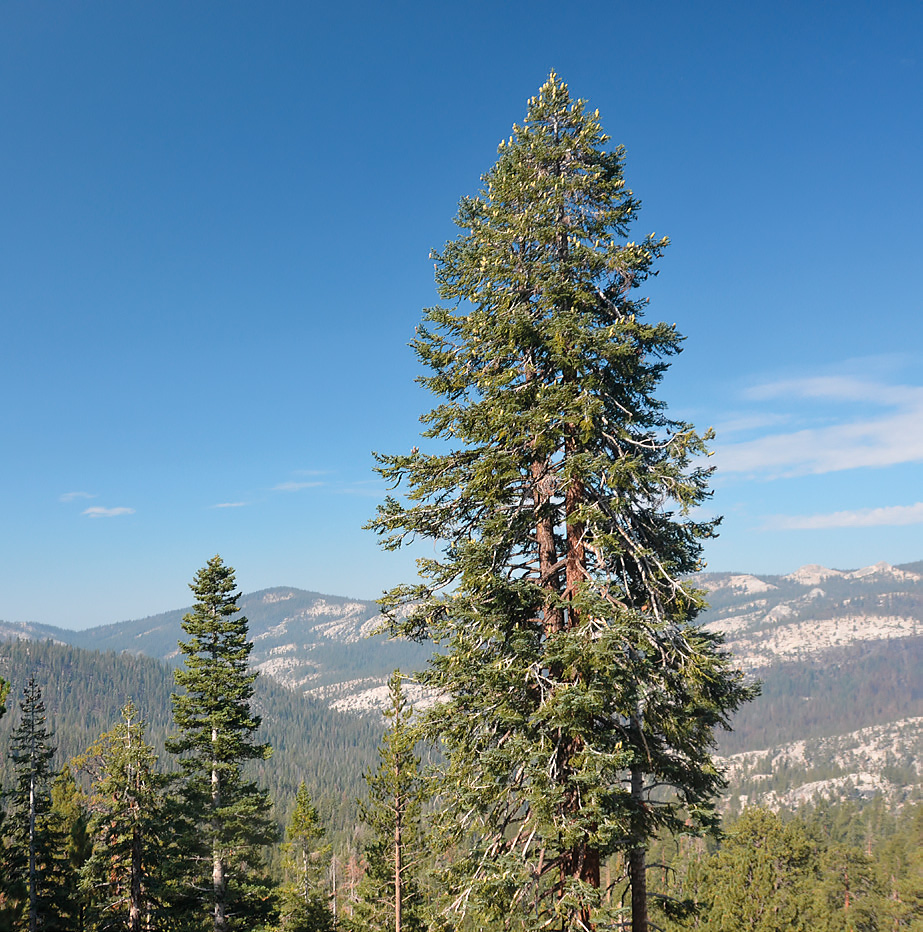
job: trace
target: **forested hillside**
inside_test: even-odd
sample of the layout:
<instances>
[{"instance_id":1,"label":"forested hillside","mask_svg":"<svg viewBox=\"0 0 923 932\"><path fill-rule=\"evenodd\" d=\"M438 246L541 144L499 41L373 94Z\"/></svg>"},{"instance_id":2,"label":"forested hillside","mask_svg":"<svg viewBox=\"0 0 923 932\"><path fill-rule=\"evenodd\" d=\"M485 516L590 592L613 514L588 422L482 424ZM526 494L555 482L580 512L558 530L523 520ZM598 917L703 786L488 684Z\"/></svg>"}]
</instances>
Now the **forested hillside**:
<instances>
[{"instance_id":1,"label":"forested hillside","mask_svg":"<svg viewBox=\"0 0 923 932\"><path fill-rule=\"evenodd\" d=\"M29 678L34 677L44 696L48 720L57 747L56 766L61 767L113 727L127 701L132 700L149 726L149 738L165 770L175 769L176 761L164 750L165 737L175 731L171 717L171 694L175 689L172 666L147 657L103 651L89 651L48 641L17 640L0 643L0 675L11 683L8 714L0 719L0 747L8 749L10 734L19 721L17 703ZM264 718L260 738L272 744L273 756L267 761L252 765L254 776L272 792L280 825L287 819L300 782L304 780L332 832L351 831L355 821L355 801L363 792L362 773L373 765L382 728L381 718L346 715L282 686L267 676L257 679L254 710ZM6 752L0 756L0 785L10 786L12 764Z\"/></svg>"}]
</instances>

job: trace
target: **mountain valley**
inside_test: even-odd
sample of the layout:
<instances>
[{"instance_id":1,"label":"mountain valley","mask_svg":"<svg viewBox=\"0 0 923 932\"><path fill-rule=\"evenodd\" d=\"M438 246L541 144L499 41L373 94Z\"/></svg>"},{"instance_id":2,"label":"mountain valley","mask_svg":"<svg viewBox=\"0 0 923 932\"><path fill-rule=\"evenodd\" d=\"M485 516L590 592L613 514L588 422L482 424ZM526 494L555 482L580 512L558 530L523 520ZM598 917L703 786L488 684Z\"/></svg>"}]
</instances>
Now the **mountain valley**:
<instances>
[{"instance_id":1,"label":"mountain valley","mask_svg":"<svg viewBox=\"0 0 923 932\"><path fill-rule=\"evenodd\" d=\"M883 563L850 572L809 565L783 577L736 573L705 573L696 579L711 604L700 620L708 629L724 633L728 650L747 677L762 682L762 696L737 713L732 732L720 735L718 751L726 762L730 784L723 805L734 810L748 801L792 808L818 794L842 799L880 794L895 802L923 794L923 562L894 567ZM379 728L388 675L397 667L407 672L424 667L432 647L391 639L377 631L383 622L376 603L281 587L243 595L238 603L249 621L253 643L252 663L264 674L303 697L313 710L326 708L336 720L366 719L373 731ZM183 608L156 616L78 631L28 623L0 622L0 641L46 641L83 650L151 657L170 665L177 662ZM4 675L4 656L0 652L0 675Z\"/></svg>"}]
</instances>

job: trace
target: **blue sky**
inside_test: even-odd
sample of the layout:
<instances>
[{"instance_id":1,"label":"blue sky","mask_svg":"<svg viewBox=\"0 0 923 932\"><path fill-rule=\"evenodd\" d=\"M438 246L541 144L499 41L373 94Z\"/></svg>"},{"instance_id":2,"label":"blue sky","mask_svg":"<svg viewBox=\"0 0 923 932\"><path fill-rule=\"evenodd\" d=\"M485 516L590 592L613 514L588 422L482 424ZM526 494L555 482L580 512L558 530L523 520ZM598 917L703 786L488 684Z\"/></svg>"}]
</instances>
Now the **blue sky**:
<instances>
[{"instance_id":1,"label":"blue sky","mask_svg":"<svg viewBox=\"0 0 923 932\"><path fill-rule=\"evenodd\" d=\"M428 398L414 382L418 364L407 346L423 307L436 301L428 252L456 234L451 220L552 68L599 111L608 134L627 149L626 178L644 204L634 232L667 234L672 242L648 291L651 316L675 322L688 341L662 387L673 414L716 429L713 511L725 515L722 536L706 550L710 569L784 574L809 561L842 568L923 559L923 334L919 281L923 240L923 5L916 3L485 3L50 3L13 1L0 5L0 438L0 508L0 618L80 627L146 615L188 603L187 582L213 553L223 554L246 591L279 584L367 598L412 575L412 554L379 554L373 534L361 530L384 491L372 471L372 449L398 453L414 445Z\"/></svg>"}]
</instances>

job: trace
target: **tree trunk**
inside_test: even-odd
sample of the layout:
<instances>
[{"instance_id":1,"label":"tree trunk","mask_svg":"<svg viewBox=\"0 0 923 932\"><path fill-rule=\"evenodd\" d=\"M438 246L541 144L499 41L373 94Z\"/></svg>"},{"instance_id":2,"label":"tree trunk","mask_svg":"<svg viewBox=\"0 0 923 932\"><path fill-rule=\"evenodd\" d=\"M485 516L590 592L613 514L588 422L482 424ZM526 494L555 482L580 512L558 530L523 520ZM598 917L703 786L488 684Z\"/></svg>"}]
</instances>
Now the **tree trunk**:
<instances>
[{"instance_id":1,"label":"tree trunk","mask_svg":"<svg viewBox=\"0 0 923 932\"><path fill-rule=\"evenodd\" d=\"M639 845L630 849L628 853L629 879L631 891L631 915L632 919L631 932L648 932L649 925L647 910L646 871L646 849ZM631 769L631 793L633 804L639 808L642 804L643 775L640 769L636 767ZM632 832L636 842L645 836L636 830Z\"/></svg>"},{"instance_id":2,"label":"tree trunk","mask_svg":"<svg viewBox=\"0 0 923 932\"><path fill-rule=\"evenodd\" d=\"M556 596L559 591L558 577L560 573L555 569L557 562L557 549L554 536L554 519L549 515L538 517L536 525L536 535L538 555L539 584L549 591L549 596ZM550 498L547 486L550 478L546 475L547 463L543 458L534 458L531 467L532 491L533 503L537 512L547 504ZM544 628L546 635L563 630L564 624L564 613L559 607L546 604L544 611Z\"/></svg>"},{"instance_id":3,"label":"tree trunk","mask_svg":"<svg viewBox=\"0 0 923 932\"><path fill-rule=\"evenodd\" d=\"M214 918L213 927L216 932L227 932L228 926L226 912L226 883L224 867L224 862L216 845L213 851L213 883L214 905Z\"/></svg>"},{"instance_id":4,"label":"tree trunk","mask_svg":"<svg viewBox=\"0 0 923 932\"><path fill-rule=\"evenodd\" d=\"M220 827L217 816L221 803L221 795L220 776L217 765L213 763L211 777L213 829L213 873L212 882L214 906L213 919L213 926L214 932L227 932L228 928L227 912L227 887L224 861L217 837ZM217 730L213 728L212 738L213 746L217 743Z\"/></svg>"},{"instance_id":5,"label":"tree trunk","mask_svg":"<svg viewBox=\"0 0 923 932\"><path fill-rule=\"evenodd\" d=\"M584 484L580 479L573 478L568 484L565 495L566 546L565 597L571 601L577 590L587 577L584 537L586 529L584 522L573 520L573 516L584 503L586 494ZM565 453L568 458L578 454L578 446L576 438L577 429L573 424L566 424ZM577 614L573 609L569 609L568 628L576 627L579 622Z\"/></svg>"},{"instance_id":6,"label":"tree trunk","mask_svg":"<svg viewBox=\"0 0 923 932\"><path fill-rule=\"evenodd\" d=\"M395 932L402 932L402 855L403 851L402 836L402 812L403 806L401 801L398 797L395 801L394 861L395 911L394 917L395 921Z\"/></svg>"},{"instance_id":7,"label":"tree trunk","mask_svg":"<svg viewBox=\"0 0 923 932\"><path fill-rule=\"evenodd\" d=\"M35 765L31 763L32 771L30 775L29 794L29 873L28 877L29 899L29 926L30 932L37 932L37 890L36 839L36 788ZM32 756L33 762L35 757L34 750Z\"/></svg>"},{"instance_id":8,"label":"tree trunk","mask_svg":"<svg viewBox=\"0 0 923 932\"><path fill-rule=\"evenodd\" d=\"M130 932L141 932L142 926L142 845L141 832L137 826L133 830L131 858L131 872L129 918L129 926Z\"/></svg>"}]
</instances>

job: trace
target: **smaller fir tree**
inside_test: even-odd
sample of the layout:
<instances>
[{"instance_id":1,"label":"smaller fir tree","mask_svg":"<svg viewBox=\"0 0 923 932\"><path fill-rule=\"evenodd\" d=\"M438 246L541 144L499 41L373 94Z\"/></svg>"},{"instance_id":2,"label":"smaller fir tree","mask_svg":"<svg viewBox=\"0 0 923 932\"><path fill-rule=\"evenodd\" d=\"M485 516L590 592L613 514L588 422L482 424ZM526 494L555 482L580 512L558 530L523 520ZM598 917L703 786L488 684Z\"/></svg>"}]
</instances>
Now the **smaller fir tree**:
<instances>
[{"instance_id":1,"label":"smaller fir tree","mask_svg":"<svg viewBox=\"0 0 923 932\"><path fill-rule=\"evenodd\" d=\"M8 898L6 878L6 848L3 840L4 836L3 828L5 816L4 808L0 805L0 863L4 868L3 873L0 877L0 928L5 927L5 921L8 911ZM0 676L0 718L2 718L6 711L5 701L10 689L10 684Z\"/></svg>"},{"instance_id":2,"label":"smaller fir tree","mask_svg":"<svg viewBox=\"0 0 923 932\"><path fill-rule=\"evenodd\" d=\"M82 870L90 855L92 847L88 830L88 819L85 794L77 783L69 766L65 767L56 777L51 788L51 811L50 815L53 831L60 845L56 858L53 886L50 893L57 907L56 920L60 928L66 932L83 932L87 925L86 897L80 887Z\"/></svg>"},{"instance_id":3,"label":"smaller fir tree","mask_svg":"<svg viewBox=\"0 0 923 932\"><path fill-rule=\"evenodd\" d=\"M189 639L178 643L186 665L175 673L176 682L185 692L173 695L173 718L180 735L167 743L168 751L180 755L181 793L188 818L198 826L198 836L205 851L187 851L190 891L206 890L202 898L211 915L213 932L226 932L234 927L253 929L273 913L274 902L262 855L263 847L277 841L278 834L270 814L269 796L242 774L245 762L269 758L271 747L253 740L262 720L250 708L256 674L248 669L252 643L248 638L248 621L239 611L234 571L216 555L199 571L190 586L196 599L192 612L184 616L182 626ZM202 876L201 867L207 862L211 876Z\"/></svg>"},{"instance_id":4,"label":"smaller fir tree","mask_svg":"<svg viewBox=\"0 0 923 932\"><path fill-rule=\"evenodd\" d=\"M10 801L7 831L8 845L6 850L7 864L4 872L8 898L21 904L21 920L13 927L34 932L54 921L55 907L50 888L58 840L51 821L51 786L53 775L51 763L57 748L50 743L53 736L46 726L45 708L41 688L31 676L20 700L21 719L11 738L11 757L14 770L14 787L8 794Z\"/></svg>"},{"instance_id":5,"label":"smaller fir tree","mask_svg":"<svg viewBox=\"0 0 923 932\"><path fill-rule=\"evenodd\" d=\"M360 806L360 818L372 831L365 849L366 873L359 887L359 901L355 911L358 928L369 931L391 929L395 932L416 932L425 928L418 874L422 849L420 820L422 792L420 773L420 758L415 754L416 735L411 723L413 711L403 691L400 671L395 671L389 680L390 706L383 712L388 724L379 750L380 762L377 770L366 774L368 797Z\"/></svg>"},{"instance_id":6,"label":"smaller fir tree","mask_svg":"<svg viewBox=\"0 0 923 932\"><path fill-rule=\"evenodd\" d=\"M794 822L787 825L775 814L763 809L747 809L729 832L719 851L695 871L694 882L698 888L700 913L686 919L678 928L705 928L713 932L779 932L808 932L818 927L811 906L811 889L816 883L816 866L811 845L801 824Z\"/></svg>"},{"instance_id":7,"label":"smaller fir tree","mask_svg":"<svg viewBox=\"0 0 923 932\"><path fill-rule=\"evenodd\" d=\"M83 885L91 897L96 929L140 931L146 927L146 918L157 913L163 899L161 866L164 862L165 844L164 791L167 779L157 771L155 752L145 738L145 724L131 700L122 711L122 720L112 730L101 736L79 761L81 767L92 776L93 790L90 801L92 852L83 872Z\"/></svg>"},{"instance_id":8,"label":"smaller fir tree","mask_svg":"<svg viewBox=\"0 0 923 932\"><path fill-rule=\"evenodd\" d=\"M324 890L324 880L330 861L330 845L322 842L325 833L311 800L304 781L301 781L296 796L295 807L286 832L286 842L283 849L283 864L286 880L282 893L282 929L286 932L332 932L335 924Z\"/></svg>"}]
</instances>

